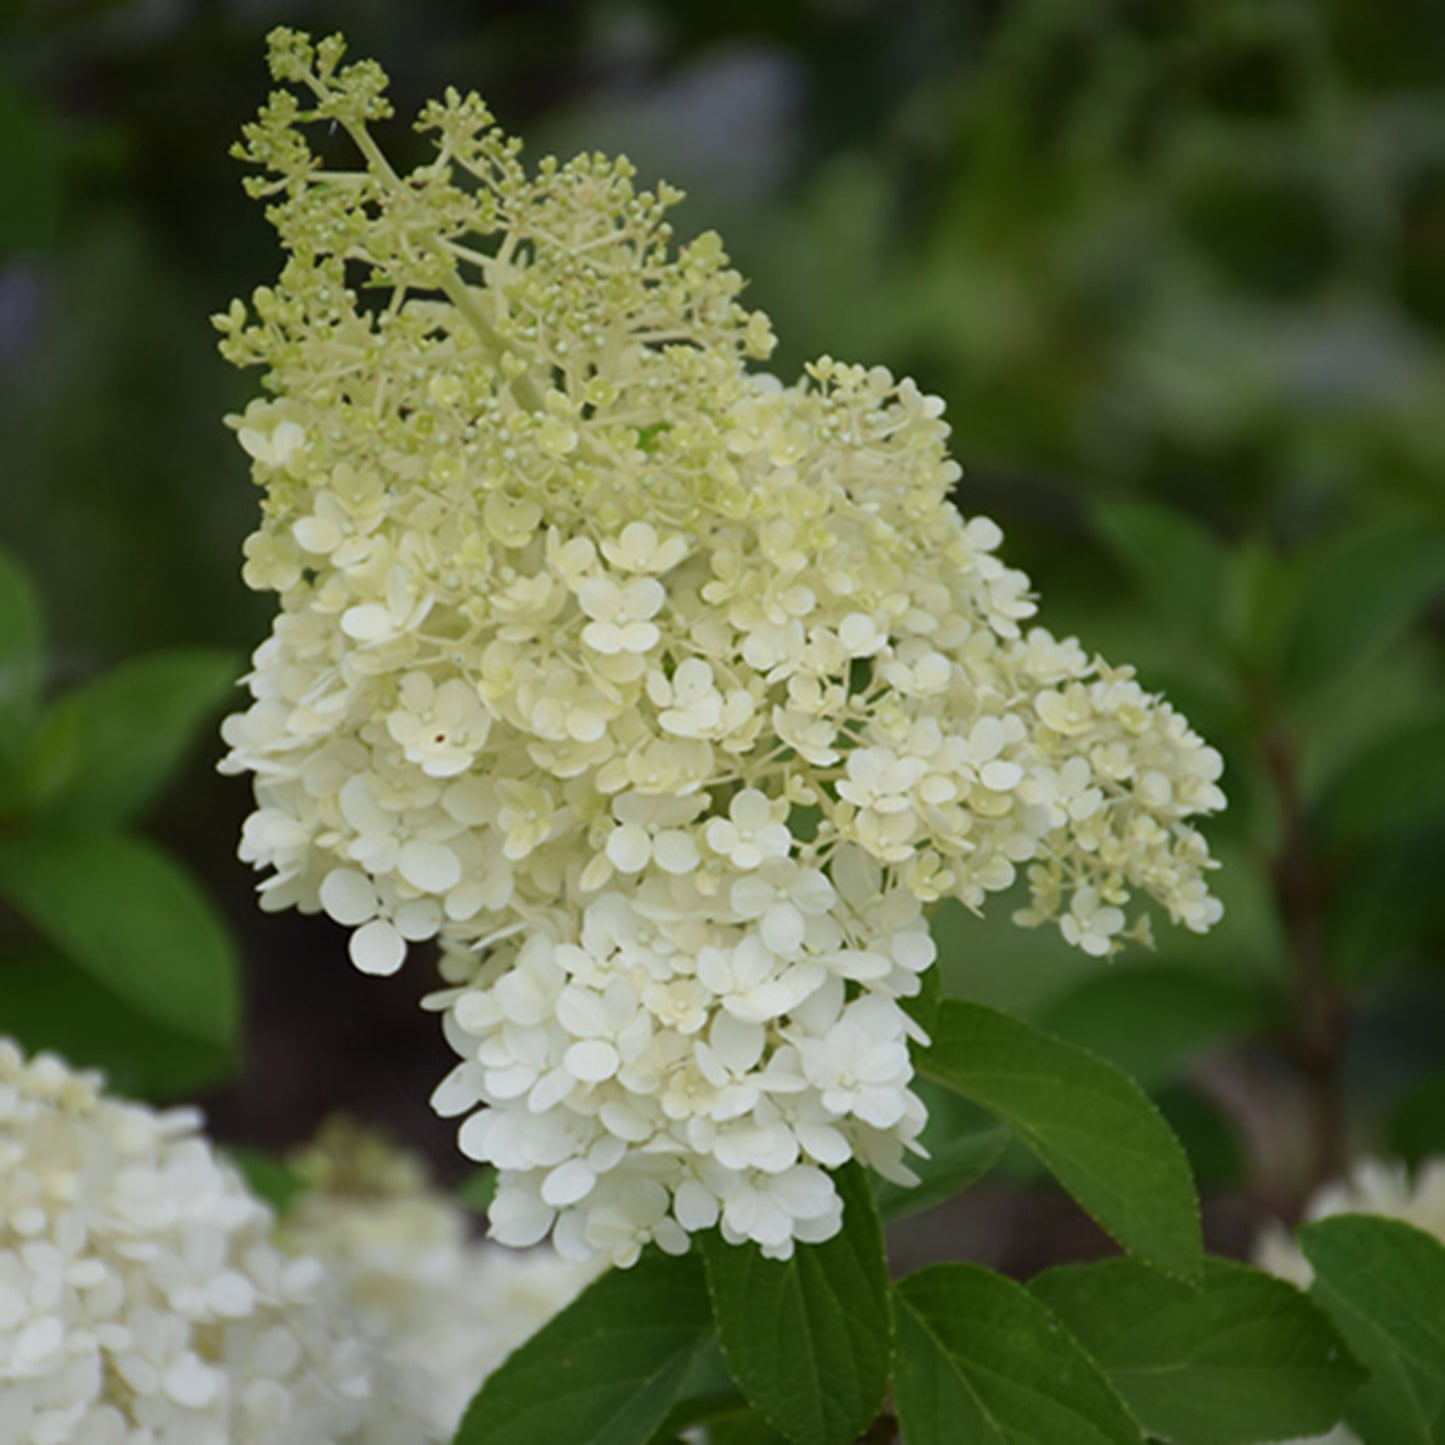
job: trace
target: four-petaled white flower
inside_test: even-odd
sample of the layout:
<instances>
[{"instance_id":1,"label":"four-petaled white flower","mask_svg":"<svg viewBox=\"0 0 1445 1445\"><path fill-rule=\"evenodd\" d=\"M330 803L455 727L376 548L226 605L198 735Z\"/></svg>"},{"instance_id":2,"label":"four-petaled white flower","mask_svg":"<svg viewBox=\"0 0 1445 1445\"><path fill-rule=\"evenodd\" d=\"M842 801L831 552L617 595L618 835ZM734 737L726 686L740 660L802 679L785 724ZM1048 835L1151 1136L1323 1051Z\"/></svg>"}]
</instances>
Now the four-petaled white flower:
<instances>
[{"instance_id":1,"label":"four-petaled white flower","mask_svg":"<svg viewBox=\"0 0 1445 1445\"><path fill-rule=\"evenodd\" d=\"M727 818L714 818L707 824L704 835L710 849L739 870L750 871L765 863L784 859L792 853L794 839L784 820L787 812L786 804L776 804L765 794L755 789L743 789L729 801Z\"/></svg>"},{"instance_id":2,"label":"four-petaled white flower","mask_svg":"<svg viewBox=\"0 0 1445 1445\"><path fill-rule=\"evenodd\" d=\"M661 635L659 628L652 620L666 602L666 591L654 577L642 576L620 583L605 576L592 576L583 581L577 590L578 605L590 620L582 629L582 640L587 647L604 654L645 653L657 645Z\"/></svg>"}]
</instances>

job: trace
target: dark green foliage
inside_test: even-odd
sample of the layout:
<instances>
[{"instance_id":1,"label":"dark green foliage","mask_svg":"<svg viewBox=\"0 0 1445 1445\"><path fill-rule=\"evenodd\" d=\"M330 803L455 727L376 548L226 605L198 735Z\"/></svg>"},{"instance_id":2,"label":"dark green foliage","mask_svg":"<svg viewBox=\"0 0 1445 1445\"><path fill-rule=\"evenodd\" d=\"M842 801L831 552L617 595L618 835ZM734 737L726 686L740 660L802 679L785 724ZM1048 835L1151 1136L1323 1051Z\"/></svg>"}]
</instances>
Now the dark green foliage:
<instances>
[{"instance_id":1,"label":"dark green foliage","mask_svg":"<svg viewBox=\"0 0 1445 1445\"><path fill-rule=\"evenodd\" d=\"M1105 1061L997 1011L958 1000L943 1003L931 1047L919 1058L923 1073L955 1090L1005 1124L1093 1217L1123 1246L1159 1268L1181 1276L1196 1275L1201 1263L1198 1204L1186 1155L1139 1085Z\"/></svg>"},{"instance_id":2,"label":"dark green foliage","mask_svg":"<svg viewBox=\"0 0 1445 1445\"><path fill-rule=\"evenodd\" d=\"M647 1445L672 1408L688 1372L711 1338L708 1298L701 1262L694 1254L677 1259L651 1253L631 1269L606 1274L506 1360L487 1380L467 1411L455 1438L457 1445L555 1445L560 1439L580 1445Z\"/></svg>"},{"instance_id":3,"label":"dark green foliage","mask_svg":"<svg viewBox=\"0 0 1445 1445\"><path fill-rule=\"evenodd\" d=\"M1143 1435L1115 1389L1071 1334L1018 1284L977 1266L955 1264L934 1266L901 1280L894 1293L899 1336L897 1407L906 1445L948 1445L964 1439L983 1445L1028 1445L1035 1441L1067 1440L1078 1445L1142 1445Z\"/></svg>"},{"instance_id":4,"label":"dark green foliage","mask_svg":"<svg viewBox=\"0 0 1445 1445\"><path fill-rule=\"evenodd\" d=\"M1349 1407L1346 1419L1366 1445L1438 1445L1445 1440L1445 1245L1403 1222L1371 1216L1342 1215L1312 1223L1300 1232L1300 1243L1317 1276L1310 1292L1332 1318L1372 1376Z\"/></svg>"},{"instance_id":5,"label":"dark green foliage","mask_svg":"<svg viewBox=\"0 0 1445 1445\"><path fill-rule=\"evenodd\" d=\"M797 1445L849 1445L873 1417L888 1383L892 1344L886 1264L880 1227L862 1170L851 1165L836 1176L845 1211L843 1232L820 1245L798 1245L790 1261L768 1261L754 1245L730 1246L718 1236L707 1236L703 1245L715 1321L723 1351L736 1383L760 1415Z\"/></svg>"},{"instance_id":6,"label":"dark green foliage","mask_svg":"<svg viewBox=\"0 0 1445 1445\"><path fill-rule=\"evenodd\" d=\"M1250 1441L1319 1434L1334 1424L1364 1377L1325 1315L1289 1284L1237 1264L1211 1258L1197 1286L1170 1280L1128 1259L1052 1269L1033 1281L1031 1288L1088 1349L1146 1428L1156 1435L1194 1445L1249 1445Z\"/></svg>"}]
</instances>

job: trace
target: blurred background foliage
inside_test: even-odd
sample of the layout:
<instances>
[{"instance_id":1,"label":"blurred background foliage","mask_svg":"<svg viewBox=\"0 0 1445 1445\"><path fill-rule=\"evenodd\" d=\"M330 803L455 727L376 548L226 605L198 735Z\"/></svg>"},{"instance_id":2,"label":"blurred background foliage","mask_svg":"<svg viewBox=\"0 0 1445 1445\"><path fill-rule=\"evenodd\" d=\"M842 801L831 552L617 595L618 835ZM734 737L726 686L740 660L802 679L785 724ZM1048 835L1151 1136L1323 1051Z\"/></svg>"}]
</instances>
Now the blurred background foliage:
<instances>
[{"instance_id":1,"label":"blurred background foliage","mask_svg":"<svg viewBox=\"0 0 1445 1445\"><path fill-rule=\"evenodd\" d=\"M219 1132L244 1144L287 1145L339 1104L385 1121L450 1160L448 1132L424 1107L447 1050L412 1000L427 988L422 965L387 983L358 978L326 921L261 916L234 853L247 790L212 776L227 680L268 625L269 601L245 593L237 569L255 506L244 457L220 423L256 386L219 362L206 316L276 273L274 241L225 152L264 93L263 34L276 22L347 31L354 51L384 61L403 114L447 82L479 89L530 150L618 149L690 191L681 229L718 228L781 335L780 373L822 352L908 371L947 401L965 477L960 504L1001 519L1008 555L1040 581L1046 624L1140 667L1226 753L1231 810L1212 827L1227 917L1207 939L1158 928L1159 949L1099 965L1043 935L949 913L939 919L949 990L1012 1009L1121 1062L1155 1091L1207 1185L1216 1246L1241 1249L1263 1209L1291 1210L1350 1154L1388 1150L1412 1158L1445 1147L1445 906L1445 698L1439 689L1445 553L1445 6L1419 0L739 0L726 7L615 0L280 4L254 0L31 0L0 21L0 539L19 560L0 571L0 1027L114 1067L124 1088L169 1098L202 1088ZM947 1218L948 1251L1024 1269L1101 1244L1007 1154L996 1177ZM968 1178L998 1152L941 1109L941 1164Z\"/></svg>"}]
</instances>

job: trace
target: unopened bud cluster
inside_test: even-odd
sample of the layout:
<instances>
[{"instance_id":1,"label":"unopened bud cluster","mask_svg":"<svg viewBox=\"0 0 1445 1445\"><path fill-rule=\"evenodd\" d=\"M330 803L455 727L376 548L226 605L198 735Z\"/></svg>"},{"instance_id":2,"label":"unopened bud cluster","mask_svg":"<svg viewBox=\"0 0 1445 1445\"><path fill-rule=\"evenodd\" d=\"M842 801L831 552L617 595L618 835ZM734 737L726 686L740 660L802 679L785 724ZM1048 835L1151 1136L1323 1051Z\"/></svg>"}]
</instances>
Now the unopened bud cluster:
<instances>
[{"instance_id":1,"label":"unopened bud cluster","mask_svg":"<svg viewBox=\"0 0 1445 1445\"><path fill-rule=\"evenodd\" d=\"M1098 956L1146 930L1145 897L1196 932L1219 916L1203 880L1210 856L1190 820L1222 806L1219 756L1131 675L1036 627L1027 578L999 561L997 525L957 513L941 403L883 370L816 361L793 386L749 369L773 344L766 318L739 306L741 283L713 234L674 249L665 214L677 194L637 189L627 162L591 155L526 171L478 98L449 93L420 117L432 154L407 175L392 170L367 126L389 114L378 69L340 66L340 44L277 32L271 66L283 83L242 146L289 257L278 283L217 319L229 360L264 367L267 392L234 423L266 496L244 575L279 596L279 614L249 678L255 704L226 724L230 769L254 772L257 804L242 841L269 908L322 909L348 929L359 969L391 973L414 941L439 938L446 988L432 999L462 1060L434 1096L469 1154L501 1169L491 1220L497 1238L630 1262L649 1240L676 1251L707 1226L778 1256L838 1229L841 1207L828 1171L855 1157L896 1179L924 1122L908 1050L921 1034L901 1007L935 957L923 910L950 897L974 909L1022 879L1031 893L1020 923L1055 922L1069 941Z\"/></svg>"}]
</instances>

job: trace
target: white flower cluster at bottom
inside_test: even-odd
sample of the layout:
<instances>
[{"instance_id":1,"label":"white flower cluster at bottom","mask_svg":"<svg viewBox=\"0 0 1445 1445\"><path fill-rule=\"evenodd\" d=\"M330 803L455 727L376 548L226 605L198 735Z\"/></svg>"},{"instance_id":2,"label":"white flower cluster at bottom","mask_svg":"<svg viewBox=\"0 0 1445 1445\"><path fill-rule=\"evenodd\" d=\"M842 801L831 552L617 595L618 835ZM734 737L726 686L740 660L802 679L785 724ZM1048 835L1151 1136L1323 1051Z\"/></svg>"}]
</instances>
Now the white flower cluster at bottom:
<instances>
[{"instance_id":1,"label":"white flower cluster at bottom","mask_svg":"<svg viewBox=\"0 0 1445 1445\"><path fill-rule=\"evenodd\" d=\"M769 1257L788 1258L796 1243L828 1239L841 1227L842 1203L827 1170L857 1158L901 1184L916 1181L902 1161L926 1122L925 1108L913 1090L908 1040L926 1038L896 1000L915 992L936 951L918 901L903 889L883 893L866 861L850 849L834 864L834 879L791 863L740 881L731 905L757 917L727 918L690 878L604 895L584 910L579 930L560 908L521 940L504 940L486 959L450 950L442 967L455 984L426 1001L445 1012L446 1035L463 1059L432 1096L442 1115L469 1114L458 1135L463 1152L502 1171L490 1216L494 1238L520 1248L550 1237L563 1257L583 1261L599 1256L628 1267L651 1240L670 1253L686 1252L690 1233L717 1225L728 1243L756 1242ZM769 929L786 933L787 963L769 943Z\"/></svg>"},{"instance_id":2,"label":"white flower cluster at bottom","mask_svg":"<svg viewBox=\"0 0 1445 1445\"><path fill-rule=\"evenodd\" d=\"M1345 1178L1322 1187L1306 1207L1304 1223L1345 1213L1373 1214L1404 1221L1445 1243L1445 1156L1424 1161L1411 1175L1402 1164L1369 1159L1358 1161ZM1275 1221L1263 1230L1255 1246L1255 1263L1260 1267L1307 1290L1313 1279L1313 1272L1290 1231ZM1327 1435L1281 1445L1360 1445L1357 1435L1341 1424Z\"/></svg>"},{"instance_id":3,"label":"white flower cluster at bottom","mask_svg":"<svg viewBox=\"0 0 1445 1445\"><path fill-rule=\"evenodd\" d=\"M277 1237L285 1249L318 1257L344 1290L364 1326L424 1388L423 1412L430 1431L438 1440L451 1440L469 1401L484 1379L515 1349L568 1303L600 1272L601 1262L585 1266L562 1260L548 1248L519 1253L473 1238L473 1221L463 1205L429 1185L417 1160L345 1125L330 1126L298 1165L315 1186L286 1216Z\"/></svg>"},{"instance_id":4,"label":"white flower cluster at bottom","mask_svg":"<svg viewBox=\"0 0 1445 1445\"><path fill-rule=\"evenodd\" d=\"M420 1445L427 1437L404 1373L371 1346L319 1261L282 1252L270 1239L272 1215L199 1133L195 1110L158 1111L103 1095L100 1075L76 1072L51 1054L26 1058L14 1043L0 1038L0 1445Z\"/></svg>"}]
</instances>

